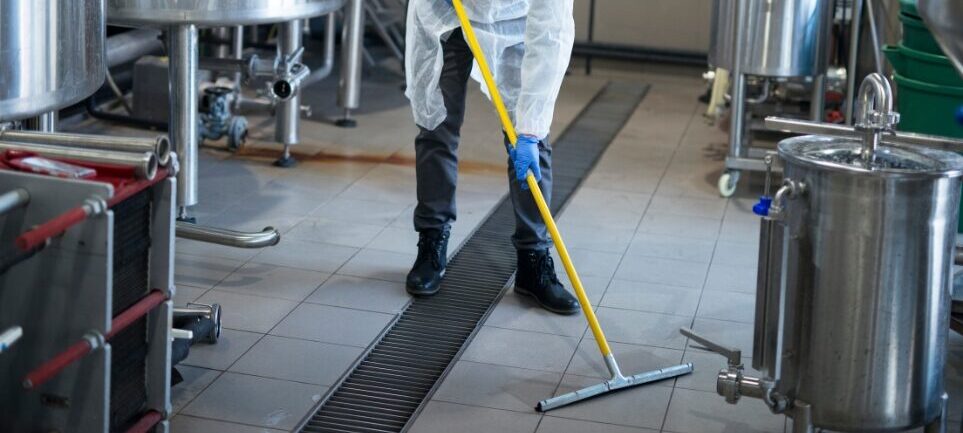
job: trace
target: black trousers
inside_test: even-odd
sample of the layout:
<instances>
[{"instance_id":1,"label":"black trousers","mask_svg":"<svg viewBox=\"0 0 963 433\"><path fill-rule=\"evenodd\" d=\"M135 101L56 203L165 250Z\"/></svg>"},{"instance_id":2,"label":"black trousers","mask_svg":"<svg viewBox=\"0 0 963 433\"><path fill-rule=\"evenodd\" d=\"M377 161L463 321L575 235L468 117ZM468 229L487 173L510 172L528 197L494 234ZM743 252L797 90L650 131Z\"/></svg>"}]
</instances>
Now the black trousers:
<instances>
[{"instance_id":1,"label":"black trousers","mask_svg":"<svg viewBox=\"0 0 963 433\"><path fill-rule=\"evenodd\" d=\"M414 212L414 226L417 231L448 229L457 218L455 197L458 165L457 153L460 137L460 130L464 120L467 88L473 63L473 56L462 34L458 28L443 44L444 64L440 79L440 85L448 115L443 123L433 130L421 129L415 140L416 154L417 194L418 203ZM510 194L516 217L516 228L512 240L517 249L546 249L552 244L531 193L527 190L522 190L509 158L507 171L510 187ZM550 204L552 186L551 145L544 139L539 145L542 178L540 185L546 199ZM504 146L509 146L507 139Z\"/></svg>"}]
</instances>

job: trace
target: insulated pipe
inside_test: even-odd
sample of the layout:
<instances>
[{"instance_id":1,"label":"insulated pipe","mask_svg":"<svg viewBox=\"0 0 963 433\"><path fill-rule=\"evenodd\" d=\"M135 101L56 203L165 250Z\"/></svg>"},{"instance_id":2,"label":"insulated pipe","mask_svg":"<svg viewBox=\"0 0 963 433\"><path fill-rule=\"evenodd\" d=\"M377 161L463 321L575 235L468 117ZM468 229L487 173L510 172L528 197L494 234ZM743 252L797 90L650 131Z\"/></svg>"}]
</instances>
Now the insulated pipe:
<instances>
[{"instance_id":1,"label":"insulated pipe","mask_svg":"<svg viewBox=\"0 0 963 433\"><path fill-rule=\"evenodd\" d=\"M169 298L161 291L155 289L136 303L122 312L112 320L110 330L104 337L94 334L89 334L79 341L70 346L65 350L42 364L27 374L22 382L23 387L27 389L35 389L50 380L67 367L76 362L97 348L103 346L103 341L111 338L128 327L137 320L144 316Z\"/></svg>"},{"instance_id":2,"label":"insulated pipe","mask_svg":"<svg viewBox=\"0 0 963 433\"><path fill-rule=\"evenodd\" d=\"M1 216L13 210L24 206L29 202L30 198L29 192L22 188L17 188L0 195L0 216Z\"/></svg>"},{"instance_id":3,"label":"insulated pipe","mask_svg":"<svg viewBox=\"0 0 963 433\"><path fill-rule=\"evenodd\" d=\"M272 227L266 227L262 231L250 233L218 228L201 226L185 222L178 222L176 226L176 236L182 238L195 240L203 242L239 248L261 248L278 244L280 240L280 233Z\"/></svg>"},{"instance_id":4,"label":"insulated pipe","mask_svg":"<svg viewBox=\"0 0 963 433\"><path fill-rule=\"evenodd\" d=\"M171 145L167 136L159 135L153 138L129 137L64 133L41 133L29 131L6 130L8 131L0 131L0 140L14 141L22 143L45 144L70 147L138 153L153 152L157 158L158 163L163 166L167 166L170 161Z\"/></svg>"},{"instance_id":5,"label":"insulated pipe","mask_svg":"<svg viewBox=\"0 0 963 433\"><path fill-rule=\"evenodd\" d=\"M278 103L276 117L275 140L284 145L284 153L282 160L290 159L289 146L299 143L300 103L300 88L294 88L290 96ZM280 58L284 59L290 64L298 64L302 60L300 55L289 59L288 57L296 54L302 47L302 36L303 32L302 21L300 19L281 23L278 38L278 54Z\"/></svg>"},{"instance_id":6,"label":"insulated pipe","mask_svg":"<svg viewBox=\"0 0 963 433\"><path fill-rule=\"evenodd\" d=\"M333 70L335 54L335 44L337 21L335 12L333 12L326 16L325 30L323 37L323 45L324 49L323 58L323 62L321 66L312 70L309 76L302 81L301 87L304 88L328 77Z\"/></svg>"},{"instance_id":7,"label":"insulated pipe","mask_svg":"<svg viewBox=\"0 0 963 433\"><path fill-rule=\"evenodd\" d=\"M111 36L106 39L106 61L108 68L112 68L127 63L134 61L146 55L157 53L163 51L163 44L160 38L161 34L158 30L146 28L141 29L136 29L115 35Z\"/></svg>"},{"instance_id":8,"label":"insulated pipe","mask_svg":"<svg viewBox=\"0 0 963 433\"><path fill-rule=\"evenodd\" d=\"M363 5L363 0L349 0L345 8L342 39L342 54L341 79L337 101L339 106L344 109L344 117L336 122L338 126L347 127L352 127L357 124L351 117L351 111L356 109L360 106L361 90L361 77L363 61L363 40L365 15Z\"/></svg>"},{"instance_id":9,"label":"insulated pipe","mask_svg":"<svg viewBox=\"0 0 963 433\"><path fill-rule=\"evenodd\" d=\"M188 207L194 206L198 201L198 146L197 77L198 51L196 26L190 24L169 27L169 38L171 105L170 126L169 131L172 144L179 157L178 188L177 194L179 217L186 217Z\"/></svg>"},{"instance_id":10,"label":"insulated pipe","mask_svg":"<svg viewBox=\"0 0 963 433\"><path fill-rule=\"evenodd\" d=\"M154 179L158 169L158 159L154 154L149 152L139 153L122 152L61 146L57 145L26 143L0 140L0 150L7 151L7 150L28 152L51 158L72 160L91 163L113 165L133 169L135 175L141 179Z\"/></svg>"}]
</instances>

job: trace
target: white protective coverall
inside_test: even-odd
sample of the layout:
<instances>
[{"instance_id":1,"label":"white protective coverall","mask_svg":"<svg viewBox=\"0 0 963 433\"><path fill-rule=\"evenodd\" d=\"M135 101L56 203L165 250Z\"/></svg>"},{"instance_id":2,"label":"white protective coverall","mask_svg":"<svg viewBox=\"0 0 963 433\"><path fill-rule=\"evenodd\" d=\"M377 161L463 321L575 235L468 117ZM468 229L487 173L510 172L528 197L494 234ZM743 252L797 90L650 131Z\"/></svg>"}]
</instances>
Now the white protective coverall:
<instances>
[{"instance_id":1,"label":"white protective coverall","mask_svg":"<svg viewBox=\"0 0 963 433\"><path fill-rule=\"evenodd\" d=\"M574 40L573 0L462 0L518 133L543 138L547 137L553 119L555 103L568 65ZM423 128L433 130L444 121L447 113L439 83L439 79L443 65L442 43L460 24L453 7L445 0L410 0L407 21L406 70L407 78L406 95L411 103L416 123ZM478 83L483 81L476 64L472 76Z\"/></svg>"}]
</instances>

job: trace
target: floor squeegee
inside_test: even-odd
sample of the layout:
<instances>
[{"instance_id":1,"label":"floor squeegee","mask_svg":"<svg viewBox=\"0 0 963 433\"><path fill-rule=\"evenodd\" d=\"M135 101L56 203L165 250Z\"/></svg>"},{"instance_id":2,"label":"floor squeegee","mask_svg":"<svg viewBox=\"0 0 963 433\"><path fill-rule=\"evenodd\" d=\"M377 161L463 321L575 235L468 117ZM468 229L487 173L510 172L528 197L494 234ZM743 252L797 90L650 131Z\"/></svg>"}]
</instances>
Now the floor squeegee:
<instances>
[{"instance_id":1,"label":"floor squeegee","mask_svg":"<svg viewBox=\"0 0 963 433\"><path fill-rule=\"evenodd\" d=\"M536 410L542 412L547 411L615 391L671 378L690 373L694 370L692 364L688 363L625 377L621 372L584 289L546 201L532 172L529 171L526 181L548 230L575 291L583 312L593 333L606 366L612 376L609 380L586 388L541 401L536 405ZM459 19L464 37L469 45L481 72L493 103L497 111L504 130L512 146L516 146L517 134L505 106L461 0L451 0Z\"/></svg>"}]
</instances>

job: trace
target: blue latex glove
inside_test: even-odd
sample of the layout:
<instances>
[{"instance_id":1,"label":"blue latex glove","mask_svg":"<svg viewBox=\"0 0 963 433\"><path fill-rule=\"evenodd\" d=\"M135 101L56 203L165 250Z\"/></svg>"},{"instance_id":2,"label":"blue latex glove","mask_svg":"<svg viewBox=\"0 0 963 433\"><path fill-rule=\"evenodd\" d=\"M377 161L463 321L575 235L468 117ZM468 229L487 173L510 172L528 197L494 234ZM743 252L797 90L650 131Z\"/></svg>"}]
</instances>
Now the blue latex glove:
<instances>
[{"instance_id":1,"label":"blue latex glove","mask_svg":"<svg viewBox=\"0 0 963 433\"><path fill-rule=\"evenodd\" d=\"M531 170L536 180L541 181L539 150L538 145L540 140L536 137L531 135L520 135L514 148L510 150L510 156L514 166L517 180L520 182L522 189L528 189L526 178L529 170Z\"/></svg>"}]
</instances>

